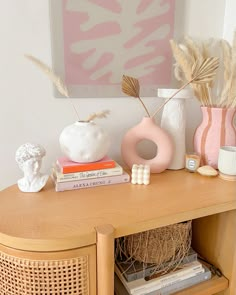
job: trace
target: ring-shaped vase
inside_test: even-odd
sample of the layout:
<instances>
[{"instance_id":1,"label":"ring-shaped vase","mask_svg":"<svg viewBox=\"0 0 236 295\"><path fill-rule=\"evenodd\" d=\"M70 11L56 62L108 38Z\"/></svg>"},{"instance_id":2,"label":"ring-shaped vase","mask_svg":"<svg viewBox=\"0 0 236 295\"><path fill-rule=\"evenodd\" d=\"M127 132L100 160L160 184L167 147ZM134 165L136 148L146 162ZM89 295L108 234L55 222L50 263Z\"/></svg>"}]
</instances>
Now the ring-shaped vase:
<instances>
[{"instance_id":1,"label":"ring-shaped vase","mask_svg":"<svg viewBox=\"0 0 236 295\"><path fill-rule=\"evenodd\" d=\"M172 140L168 133L157 125L156 124L153 118L144 117L140 123L129 130L127 132L124 136L121 145L121 153L123 160L127 166L131 169L133 164L137 164L150 165L150 173L160 173L167 169L173 157L174 151L173 141ZM155 143L157 147L157 153L155 157L151 159L145 159L140 156L137 151L137 144L145 139L151 141Z\"/></svg>"}]
</instances>

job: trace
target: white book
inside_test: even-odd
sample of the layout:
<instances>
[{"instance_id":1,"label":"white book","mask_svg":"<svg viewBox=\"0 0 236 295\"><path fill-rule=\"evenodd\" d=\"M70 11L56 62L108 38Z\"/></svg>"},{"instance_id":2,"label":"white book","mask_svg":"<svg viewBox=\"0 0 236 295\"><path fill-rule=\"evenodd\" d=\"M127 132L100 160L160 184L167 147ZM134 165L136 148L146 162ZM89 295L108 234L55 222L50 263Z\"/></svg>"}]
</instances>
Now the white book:
<instances>
[{"instance_id":1,"label":"white book","mask_svg":"<svg viewBox=\"0 0 236 295\"><path fill-rule=\"evenodd\" d=\"M168 286L161 288L162 289L151 291L144 294L146 295L169 295L190 287L191 287L200 283L211 279L211 272L207 267L203 265L205 271L202 273L197 274L192 277L186 279L172 284ZM117 276L115 273L114 284L115 282L115 291L116 295L130 295L130 294L125 288L123 284Z\"/></svg>"},{"instance_id":2,"label":"white book","mask_svg":"<svg viewBox=\"0 0 236 295\"><path fill-rule=\"evenodd\" d=\"M104 177L89 179L76 180L72 181L64 182L57 182L52 175L52 179L55 185L55 190L58 192L69 190L75 190L82 189L99 186L103 186L117 184L126 183L130 181L130 175L125 172L121 175Z\"/></svg>"},{"instance_id":3,"label":"white book","mask_svg":"<svg viewBox=\"0 0 236 295\"><path fill-rule=\"evenodd\" d=\"M72 173L66 173L66 174L59 172L55 163L54 167L52 169L52 173L57 182L64 182L78 180L90 179L104 177L111 176L115 176L122 175L123 173L123 169L116 161L116 166L113 168L99 169L95 170L83 171Z\"/></svg>"},{"instance_id":4,"label":"white book","mask_svg":"<svg viewBox=\"0 0 236 295\"><path fill-rule=\"evenodd\" d=\"M189 279L197 276L205 272L204 268L203 268L199 270L198 271L189 273L178 278L174 278L173 280L168 282L160 283L160 285L150 288L147 292L146 288L144 294L142 290L142 292L136 292L132 294L135 295L145 295L151 292L155 292L161 289L163 289L174 285L181 282L185 281Z\"/></svg>"},{"instance_id":5,"label":"white book","mask_svg":"<svg viewBox=\"0 0 236 295\"><path fill-rule=\"evenodd\" d=\"M156 278L150 279L152 280L147 280L144 278L129 282L127 282L116 265L115 266L115 271L117 275L124 285L129 293L133 295L143 295L149 292L161 289L162 288L191 277L197 274L204 272L204 269L199 261L194 261L194 262L186 264L180 269L160 276Z\"/></svg>"}]
</instances>

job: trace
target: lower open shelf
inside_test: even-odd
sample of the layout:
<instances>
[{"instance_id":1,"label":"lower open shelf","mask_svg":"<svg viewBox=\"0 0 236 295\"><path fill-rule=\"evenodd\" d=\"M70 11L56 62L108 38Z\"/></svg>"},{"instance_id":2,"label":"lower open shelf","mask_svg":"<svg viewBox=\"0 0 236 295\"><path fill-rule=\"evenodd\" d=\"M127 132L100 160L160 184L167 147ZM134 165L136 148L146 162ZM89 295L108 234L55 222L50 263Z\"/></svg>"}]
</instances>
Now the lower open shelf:
<instances>
[{"instance_id":1,"label":"lower open shelf","mask_svg":"<svg viewBox=\"0 0 236 295\"><path fill-rule=\"evenodd\" d=\"M220 292L224 291L228 288L229 284L229 282L224 276L220 277L216 276L213 276L210 280L197 284L194 286L190 288L187 288L181 291L174 293L176 295L210 295L217 294ZM121 295L128 294L126 290L121 288L122 290L117 293L115 291L114 295Z\"/></svg>"},{"instance_id":2,"label":"lower open shelf","mask_svg":"<svg viewBox=\"0 0 236 295\"><path fill-rule=\"evenodd\" d=\"M190 288L188 288L179 292L173 294L178 295L212 295L223 291L227 289L229 285L229 284L228 280L224 277L223 276L221 277L214 276L211 280L198 284Z\"/></svg>"}]
</instances>

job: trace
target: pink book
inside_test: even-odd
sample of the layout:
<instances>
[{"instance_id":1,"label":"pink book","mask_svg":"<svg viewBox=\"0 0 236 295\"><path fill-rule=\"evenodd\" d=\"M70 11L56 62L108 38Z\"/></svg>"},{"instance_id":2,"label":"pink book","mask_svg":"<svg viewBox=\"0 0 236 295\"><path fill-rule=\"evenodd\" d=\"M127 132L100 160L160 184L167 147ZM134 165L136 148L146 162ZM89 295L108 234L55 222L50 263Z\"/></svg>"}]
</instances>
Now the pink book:
<instances>
[{"instance_id":1,"label":"pink book","mask_svg":"<svg viewBox=\"0 0 236 295\"><path fill-rule=\"evenodd\" d=\"M58 158L57 162L56 163L60 172L64 174L71 173L79 172L83 171L96 170L100 169L113 168L117 165L116 164L114 160L107 156L104 157L104 158L98 161L94 162L82 163L74 162L65 157Z\"/></svg>"},{"instance_id":2,"label":"pink book","mask_svg":"<svg viewBox=\"0 0 236 295\"><path fill-rule=\"evenodd\" d=\"M53 180L55 184L55 189L57 192L62 191L69 190L73 190L86 188L100 186L116 184L122 183L126 183L130 181L130 175L127 173L125 171L122 175L112 176L100 178L88 179L72 181L62 182L57 182L54 177Z\"/></svg>"}]
</instances>

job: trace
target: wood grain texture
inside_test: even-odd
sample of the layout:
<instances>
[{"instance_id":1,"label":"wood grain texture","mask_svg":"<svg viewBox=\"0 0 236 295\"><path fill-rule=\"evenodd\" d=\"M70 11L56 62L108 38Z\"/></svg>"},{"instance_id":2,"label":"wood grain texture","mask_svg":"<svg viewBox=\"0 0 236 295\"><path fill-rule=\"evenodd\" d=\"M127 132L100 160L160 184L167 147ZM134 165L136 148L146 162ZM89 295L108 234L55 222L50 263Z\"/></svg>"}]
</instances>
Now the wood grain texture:
<instances>
[{"instance_id":1,"label":"wood grain texture","mask_svg":"<svg viewBox=\"0 0 236 295\"><path fill-rule=\"evenodd\" d=\"M235 265L236 249L236 210L226 212L198 219L193 221L193 243L194 249L204 257L206 257L208 261L218 267L222 271L224 275L230 282L229 288L225 292L220 294L231 295L236 295L235 275L235 271L236 263Z\"/></svg>"},{"instance_id":2,"label":"wood grain texture","mask_svg":"<svg viewBox=\"0 0 236 295\"><path fill-rule=\"evenodd\" d=\"M230 274L232 279L230 281L230 285L229 283L230 289L230 293L231 291L230 295L232 295L236 294L236 279L235 281L236 275L236 249L234 252L233 262L232 260L233 268L232 273ZM236 246L236 243L235 244Z\"/></svg>"},{"instance_id":3,"label":"wood grain texture","mask_svg":"<svg viewBox=\"0 0 236 295\"><path fill-rule=\"evenodd\" d=\"M228 287L228 281L227 279L223 277L219 278L217 277L213 277L211 280L198 284L195 286L173 294L178 295L212 295L224 290Z\"/></svg>"},{"instance_id":4,"label":"wood grain texture","mask_svg":"<svg viewBox=\"0 0 236 295\"><path fill-rule=\"evenodd\" d=\"M46 187L39 193L21 193L16 185L0 192L0 243L15 248L32 251L55 251L76 248L97 243L95 227L105 224L112 224L115 229L115 237L118 237L175 223L236 209L236 187L234 182L225 181L219 178L209 178L181 170L179 171L168 171L158 174L151 174L151 185L134 185L130 183L77 190L57 193L54 189L53 184L49 181Z\"/></svg>"},{"instance_id":5,"label":"wood grain texture","mask_svg":"<svg viewBox=\"0 0 236 295\"><path fill-rule=\"evenodd\" d=\"M114 236L114 228L110 225L103 225L96 228L97 234L97 270L98 268L97 277L97 295L109 295L114 293Z\"/></svg>"}]
</instances>

